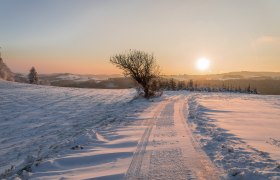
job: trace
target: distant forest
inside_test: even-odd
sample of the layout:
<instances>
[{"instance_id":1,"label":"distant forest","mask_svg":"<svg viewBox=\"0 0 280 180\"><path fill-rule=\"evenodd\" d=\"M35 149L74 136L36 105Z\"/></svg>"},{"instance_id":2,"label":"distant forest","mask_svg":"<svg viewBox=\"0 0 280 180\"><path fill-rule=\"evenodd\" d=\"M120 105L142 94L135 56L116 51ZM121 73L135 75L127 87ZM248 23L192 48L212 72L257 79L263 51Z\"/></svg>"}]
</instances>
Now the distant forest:
<instances>
[{"instance_id":1,"label":"distant forest","mask_svg":"<svg viewBox=\"0 0 280 180\"><path fill-rule=\"evenodd\" d=\"M152 86L156 86L153 88L159 88L162 90L186 90L201 91L220 92L218 91L225 92L225 91L232 92L247 92L249 87L251 92L255 93L256 90L258 94L273 95L280 95L280 80L273 80L269 79L265 80L252 80L248 79L226 80L193 80L191 85L189 80L178 80L171 78L165 79L167 78L162 78L157 83L153 82ZM64 80L52 82L50 85L55 86L67 87L88 88L94 88L117 89L134 88L138 86L132 79L128 78L110 78L107 80L98 81L92 80L80 82L69 80Z\"/></svg>"},{"instance_id":2,"label":"distant forest","mask_svg":"<svg viewBox=\"0 0 280 180\"><path fill-rule=\"evenodd\" d=\"M187 81L183 80L167 79L163 79L162 81L161 79L159 85L161 89L166 90L184 90L184 89L196 91L220 92L246 92L262 94L271 95L280 95L280 80L270 80L272 79L260 80L241 79L231 80L191 80Z\"/></svg>"},{"instance_id":3,"label":"distant forest","mask_svg":"<svg viewBox=\"0 0 280 180\"><path fill-rule=\"evenodd\" d=\"M262 80L239 79L240 80L236 79L237 80L199 80L195 82L199 85L197 86L205 86L214 88L223 87L229 88L232 89L238 89L239 87L243 90L247 88L250 85L251 90L257 89L257 92L260 94L273 95L280 95L280 80L274 80L270 79Z\"/></svg>"},{"instance_id":4,"label":"distant forest","mask_svg":"<svg viewBox=\"0 0 280 180\"><path fill-rule=\"evenodd\" d=\"M161 90L191 90L198 91L221 92L243 92L248 91L248 87L250 86L250 91L254 91L256 90L258 94L271 95L280 95L280 77L278 73L271 73L272 77L268 76L263 76L268 74L262 73L260 77L249 78L250 73L248 71L248 75L243 72L242 76L240 75L232 75L230 74L226 76L217 75L197 76L163 76L156 80L159 82L152 84L154 88L158 88ZM113 89L120 89L133 88L137 87L137 83L130 78L122 77L108 77L101 80L90 79L83 81L67 79L62 79L59 77L63 76L74 75L72 74L63 74L41 75L39 73L39 84L43 85L47 85L65 87L88 88ZM20 74L15 74L15 81L28 83L27 77ZM190 81L192 78L192 89L190 86ZM231 79L217 79L219 78L233 78ZM208 78L217 78L215 79L206 79ZM169 84L172 80L172 85Z\"/></svg>"}]
</instances>

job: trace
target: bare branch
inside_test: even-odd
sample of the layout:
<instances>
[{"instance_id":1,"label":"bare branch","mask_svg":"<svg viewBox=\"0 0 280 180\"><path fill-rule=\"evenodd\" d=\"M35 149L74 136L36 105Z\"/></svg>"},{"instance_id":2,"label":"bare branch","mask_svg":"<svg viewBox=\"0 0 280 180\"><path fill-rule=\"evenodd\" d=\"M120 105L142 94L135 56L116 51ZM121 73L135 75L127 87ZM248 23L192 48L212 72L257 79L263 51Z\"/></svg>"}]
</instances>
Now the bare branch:
<instances>
[{"instance_id":1,"label":"bare branch","mask_svg":"<svg viewBox=\"0 0 280 180\"><path fill-rule=\"evenodd\" d=\"M160 72L159 67L156 63L156 61L153 55L154 54L149 54L142 51L136 50L129 50L128 52L121 54L117 54L111 57L110 60L111 63L116 65L118 68L122 69L125 76L129 76L133 78L143 89L145 94L145 97L148 98L152 95L153 92L151 91L150 86L152 79L153 79L159 76Z\"/></svg>"}]
</instances>

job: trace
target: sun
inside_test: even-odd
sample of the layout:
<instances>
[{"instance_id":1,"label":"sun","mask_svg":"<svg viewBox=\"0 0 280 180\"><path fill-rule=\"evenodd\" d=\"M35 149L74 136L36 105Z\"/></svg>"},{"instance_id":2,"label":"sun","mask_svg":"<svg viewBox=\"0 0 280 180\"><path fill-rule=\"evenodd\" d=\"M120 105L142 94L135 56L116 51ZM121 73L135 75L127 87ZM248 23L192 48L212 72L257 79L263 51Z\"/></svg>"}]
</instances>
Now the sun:
<instances>
[{"instance_id":1,"label":"sun","mask_svg":"<svg viewBox=\"0 0 280 180\"><path fill-rule=\"evenodd\" d=\"M204 58L199 58L196 63L196 68L201 71L205 71L205 70L209 69L210 63L209 59L202 57Z\"/></svg>"}]
</instances>

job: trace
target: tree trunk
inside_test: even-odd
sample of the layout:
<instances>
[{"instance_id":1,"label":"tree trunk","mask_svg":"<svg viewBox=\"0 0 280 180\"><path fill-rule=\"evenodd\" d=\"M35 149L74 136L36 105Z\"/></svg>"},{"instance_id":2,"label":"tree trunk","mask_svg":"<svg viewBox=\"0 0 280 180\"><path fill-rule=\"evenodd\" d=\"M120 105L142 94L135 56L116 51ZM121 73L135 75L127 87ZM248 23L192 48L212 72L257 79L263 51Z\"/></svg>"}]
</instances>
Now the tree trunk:
<instances>
[{"instance_id":1,"label":"tree trunk","mask_svg":"<svg viewBox=\"0 0 280 180\"><path fill-rule=\"evenodd\" d=\"M149 98L149 88L148 87L144 87L144 96L145 98Z\"/></svg>"}]
</instances>

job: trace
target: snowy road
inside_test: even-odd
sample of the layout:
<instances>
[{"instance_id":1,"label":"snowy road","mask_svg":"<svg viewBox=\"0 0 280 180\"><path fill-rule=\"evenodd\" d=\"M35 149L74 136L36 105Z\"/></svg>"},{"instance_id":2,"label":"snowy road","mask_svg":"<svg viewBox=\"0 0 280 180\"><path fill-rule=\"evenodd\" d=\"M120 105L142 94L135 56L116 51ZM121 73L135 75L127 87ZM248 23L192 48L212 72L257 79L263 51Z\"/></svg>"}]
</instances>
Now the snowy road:
<instances>
[{"instance_id":1,"label":"snowy road","mask_svg":"<svg viewBox=\"0 0 280 180\"><path fill-rule=\"evenodd\" d=\"M218 171L216 167L212 164L210 160L202 150L198 144L194 139L190 130L186 123L185 114L184 115L187 100L187 96L182 95L178 95L162 101L157 105L158 107L154 109L154 117L146 121L147 127L139 142L126 175L126 179L202 179L219 179L219 175L223 175L222 171Z\"/></svg>"}]
</instances>

